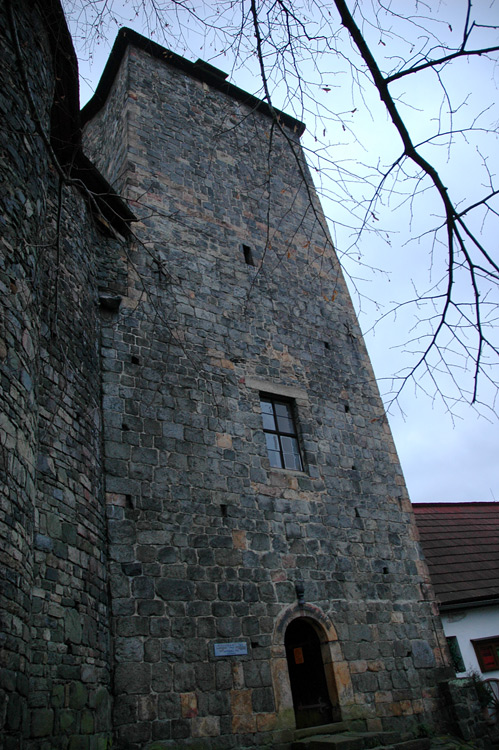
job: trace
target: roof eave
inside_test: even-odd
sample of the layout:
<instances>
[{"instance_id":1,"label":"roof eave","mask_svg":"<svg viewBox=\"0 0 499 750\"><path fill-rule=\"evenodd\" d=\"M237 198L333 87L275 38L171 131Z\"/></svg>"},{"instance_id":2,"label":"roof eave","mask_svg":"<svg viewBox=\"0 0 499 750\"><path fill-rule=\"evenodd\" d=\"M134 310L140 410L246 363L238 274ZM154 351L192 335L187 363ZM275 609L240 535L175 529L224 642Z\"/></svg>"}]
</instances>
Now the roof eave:
<instances>
[{"instance_id":1,"label":"roof eave","mask_svg":"<svg viewBox=\"0 0 499 750\"><path fill-rule=\"evenodd\" d=\"M492 597L494 598L478 599L465 599L449 602L439 602L439 609L441 613L454 610L460 610L472 608L477 608L489 606L495 606L499 605L499 597Z\"/></svg>"},{"instance_id":2,"label":"roof eave","mask_svg":"<svg viewBox=\"0 0 499 750\"><path fill-rule=\"evenodd\" d=\"M112 188L102 175L83 152L81 144L81 123L79 107L78 65L71 38L60 3L56 0L48 0L44 10L44 16L54 61L55 75L55 85L54 98L51 113L51 145L60 166L75 184L88 201L92 212L102 228L102 217L116 231L123 236L130 234L130 223L137 220L125 202Z\"/></svg>"}]
</instances>

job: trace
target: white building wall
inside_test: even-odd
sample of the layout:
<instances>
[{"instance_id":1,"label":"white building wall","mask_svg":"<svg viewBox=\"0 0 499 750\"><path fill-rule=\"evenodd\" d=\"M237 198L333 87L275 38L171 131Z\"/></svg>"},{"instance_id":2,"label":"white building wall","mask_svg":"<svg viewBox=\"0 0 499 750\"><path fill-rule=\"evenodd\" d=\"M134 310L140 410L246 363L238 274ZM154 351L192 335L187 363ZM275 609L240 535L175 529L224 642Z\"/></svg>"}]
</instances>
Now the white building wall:
<instances>
[{"instance_id":1,"label":"white building wall","mask_svg":"<svg viewBox=\"0 0 499 750\"><path fill-rule=\"evenodd\" d=\"M482 673L471 641L475 639L499 637L499 605L492 606L453 611L441 614L442 621L446 637L456 636L466 668L465 672L458 673L458 676L463 676L467 673L472 672ZM484 678L499 678L499 669L484 673Z\"/></svg>"}]
</instances>

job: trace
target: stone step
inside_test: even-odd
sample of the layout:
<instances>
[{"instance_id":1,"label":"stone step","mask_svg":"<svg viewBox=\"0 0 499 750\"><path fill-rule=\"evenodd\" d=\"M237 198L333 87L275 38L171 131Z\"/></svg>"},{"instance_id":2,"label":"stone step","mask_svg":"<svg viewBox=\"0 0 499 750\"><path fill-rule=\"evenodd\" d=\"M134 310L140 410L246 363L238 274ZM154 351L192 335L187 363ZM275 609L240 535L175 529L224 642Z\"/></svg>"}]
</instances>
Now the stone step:
<instances>
[{"instance_id":1,"label":"stone step","mask_svg":"<svg viewBox=\"0 0 499 750\"><path fill-rule=\"evenodd\" d=\"M295 734L296 739L303 739L315 735L325 735L343 733L350 731L361 732L366 732L366 726L365 721L359 719L354 721L344 722L341 721L324 725L315 726L296 730L294 734Z\"/></svg>"},{"instance_id":2,"label":"stone step","mask_svg":"<svg viewBox=\"0 0 499 750\"><path fill-rule=\"evenodd\" d=\"M400 741L393 746L389 746L389 750L429 750L431 747L431 740L426 737Z\"/></svg>"},{"instance_id":3,"label":"stone step","mask_svg":"<svg viewBox=\"0 0 499 750\"><path fill-rule=\"evenodd\" d=\"M431 742L426 738L408 740L396 732L379 732L345 731L326 733L313 734L294 741L291 745L291 750L429 750Z\"/></svg>"},{"instance_id":4,"label":"stone step","mask_svg":"<svg viewBox=\"0 0 499 750\"><path fill-rule=\"evenodd\" d=\"M392 745L400 739L400 735L396 733L382 732L350 731L332 734L325 732L301 739L291 745L291 750L366 750L380 746L387 745Z\"/></svg>"}]
</instances>

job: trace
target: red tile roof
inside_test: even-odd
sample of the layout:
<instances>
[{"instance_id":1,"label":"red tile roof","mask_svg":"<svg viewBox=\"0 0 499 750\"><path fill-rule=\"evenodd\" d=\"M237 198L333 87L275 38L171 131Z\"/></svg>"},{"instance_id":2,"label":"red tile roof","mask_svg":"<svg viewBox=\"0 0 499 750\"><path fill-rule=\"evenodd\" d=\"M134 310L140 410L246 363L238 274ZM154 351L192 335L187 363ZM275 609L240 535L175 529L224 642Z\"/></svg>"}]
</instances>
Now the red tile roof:
<instances>
[{"instance_id":1,"label":"red tile roof","mask_svg":"<svg viewBox=\"0 0 499 750\"><path fill-rule=\"evenodd\" d=\"M499 599L499 503L489 502L470 502L466 503L422 503L413 505L422 546L437 599L443 605Z\"/></svg>"}]
</instances>

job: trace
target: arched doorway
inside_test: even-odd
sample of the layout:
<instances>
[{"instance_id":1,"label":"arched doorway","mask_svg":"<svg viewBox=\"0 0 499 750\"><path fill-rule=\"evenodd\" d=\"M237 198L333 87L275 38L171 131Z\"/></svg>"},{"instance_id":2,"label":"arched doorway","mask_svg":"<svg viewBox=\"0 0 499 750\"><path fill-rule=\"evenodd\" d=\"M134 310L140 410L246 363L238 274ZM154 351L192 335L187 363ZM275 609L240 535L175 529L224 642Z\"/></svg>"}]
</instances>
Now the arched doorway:
<instances>
[{"instance_id":1,"label":"arched doorway","mask_svg":"<svg viewBox=\"0 0 499 750\"><path fill-rule=\"evenodd\" d=\"M288 626L285 633L285 645L287 661L297 728L301 728L321 725L340 720L339 710L335 686L328 685L326 677L320 639L316 630L306 618L296 618ZM329 682L334 679L332 672L329 676Z\"/></svg>"}]
</instances>

